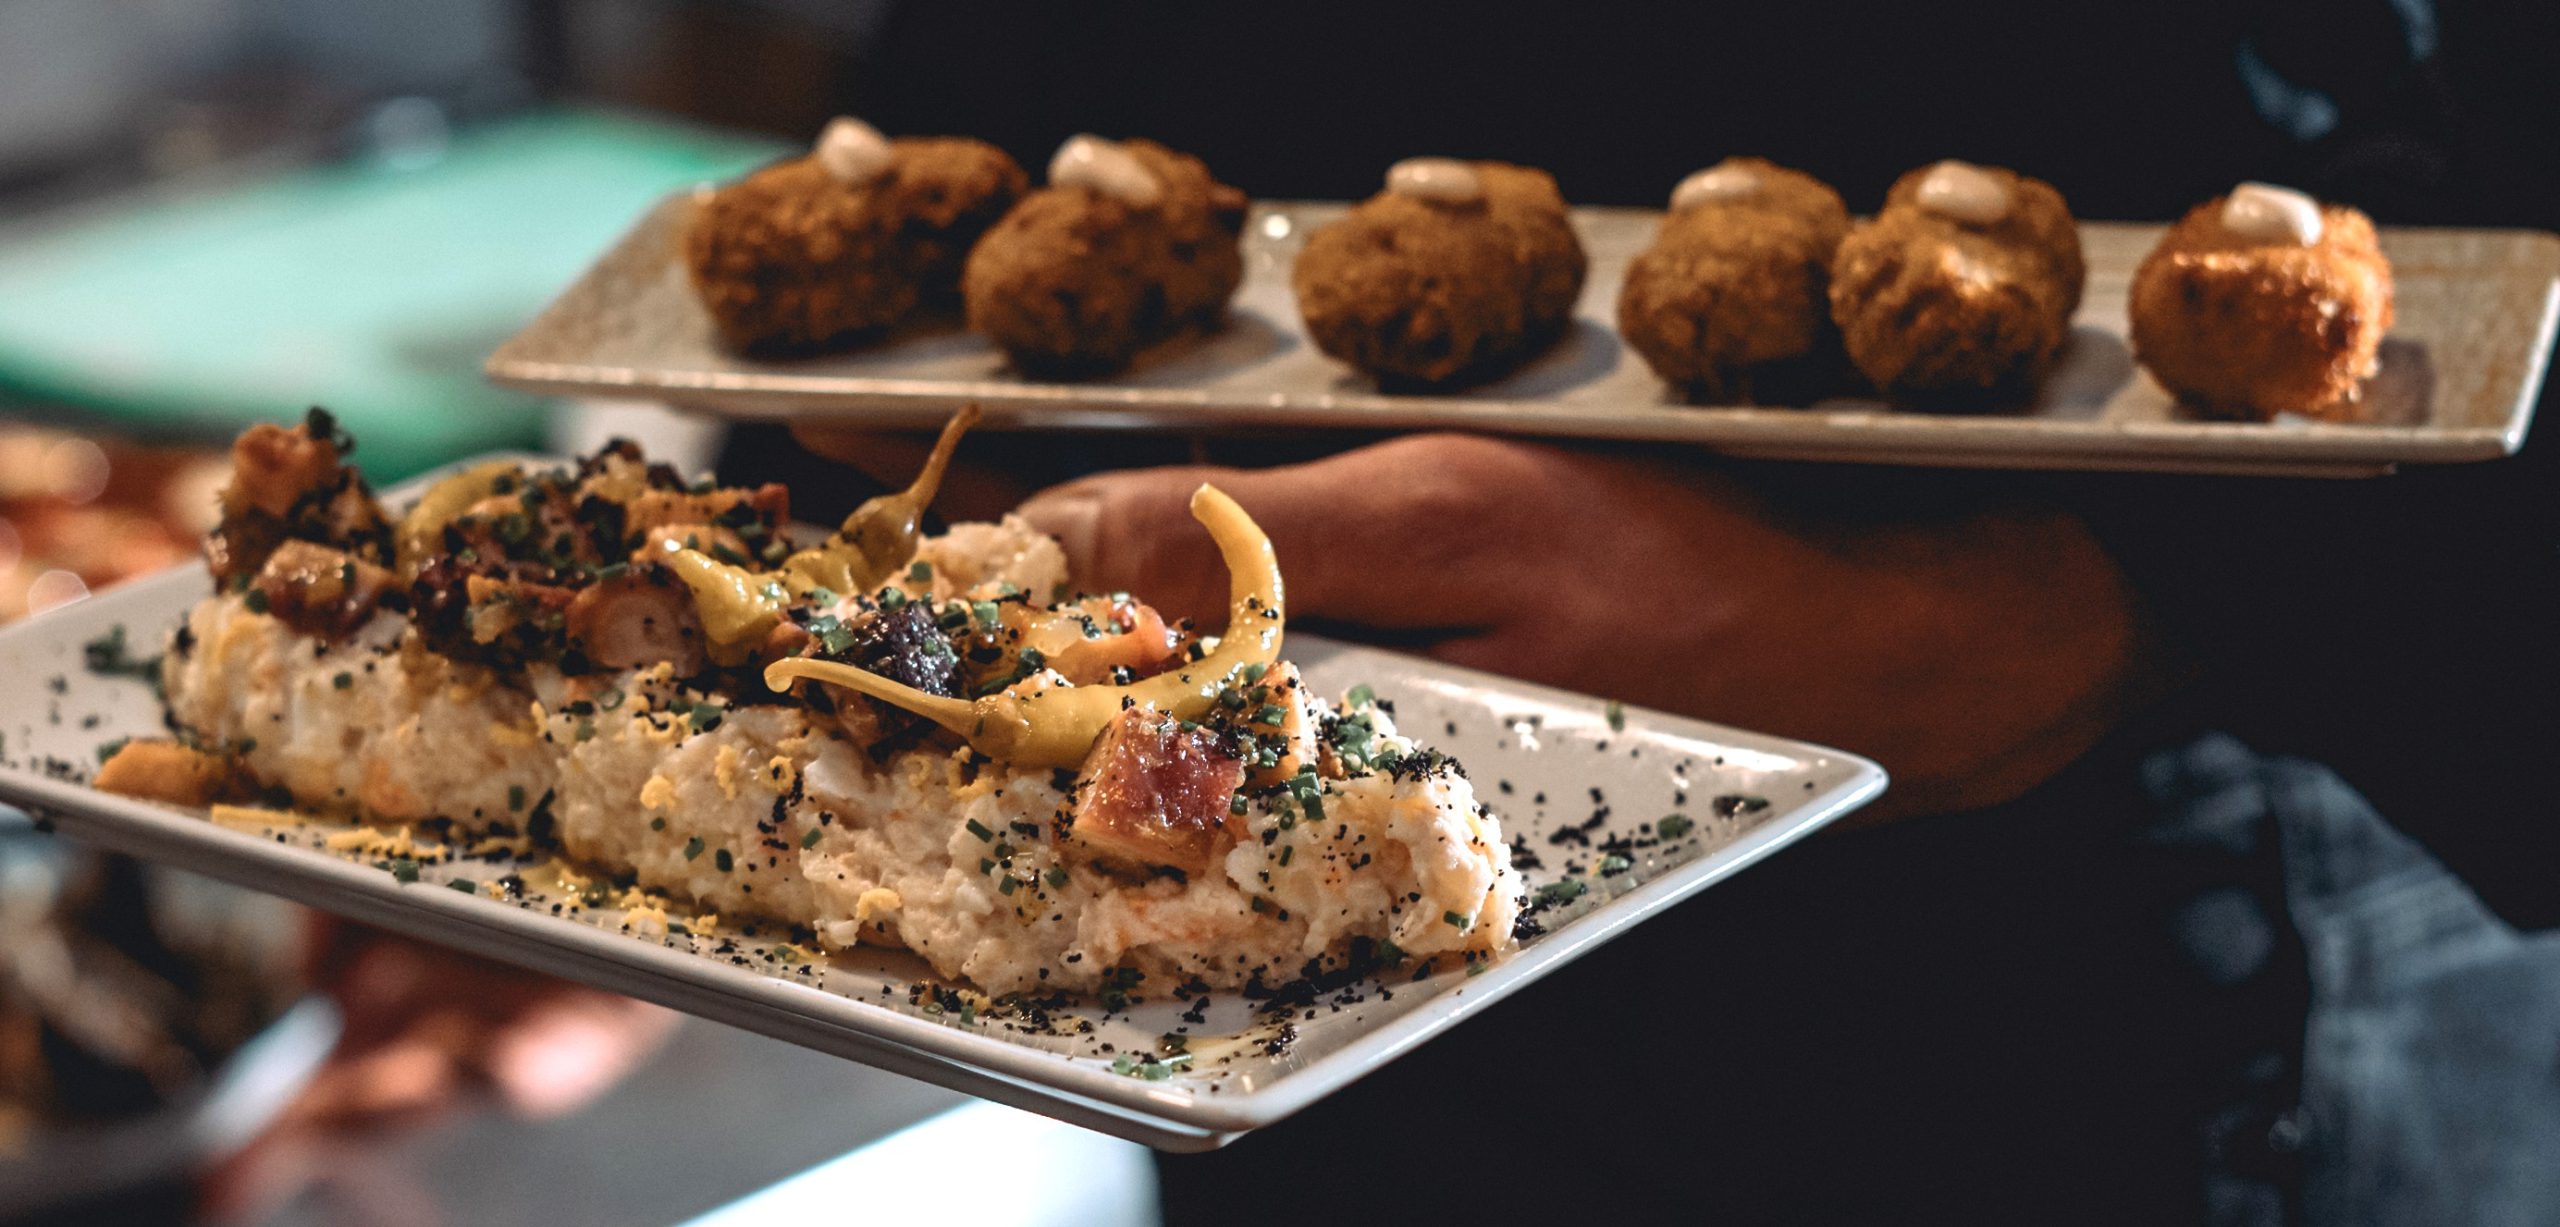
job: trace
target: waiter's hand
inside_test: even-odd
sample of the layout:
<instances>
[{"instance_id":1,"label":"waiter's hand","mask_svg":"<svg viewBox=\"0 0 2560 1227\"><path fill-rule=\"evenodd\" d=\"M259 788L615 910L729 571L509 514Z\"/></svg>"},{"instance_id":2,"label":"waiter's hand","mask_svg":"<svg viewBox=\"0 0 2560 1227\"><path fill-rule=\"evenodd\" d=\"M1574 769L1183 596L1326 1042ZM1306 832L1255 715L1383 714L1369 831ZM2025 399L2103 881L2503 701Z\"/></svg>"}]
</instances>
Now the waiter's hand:
<instances>
[{"instance_id":1,"label":"waiter's hand","mask_svg":"<svg viewBox=\"0 0 2560 1227\"><path fill-rule=\"evenodd\" d=\"M1021 511L1065 545L1078 587L1126 591L1211 628L1222 624L1226 576L1208 536L1187 514L1189 493L1205 480L1233 494L1274 539L1293 620L1515 677L1845 748L1878 758L1896 779L1880 814L1947 812L2015 798L2089 749L2122 714L2136 655L2135 617L2124 577L2077 518L2044 508L1926 508L1929 475L1756 465L1745 478L1709 463L1450 434L1392 439L1308 462L1252 470L1187 466L1093 475L1036 494ZM830 451L878 453L841 438Z\"/></svg>"}]
</instances>

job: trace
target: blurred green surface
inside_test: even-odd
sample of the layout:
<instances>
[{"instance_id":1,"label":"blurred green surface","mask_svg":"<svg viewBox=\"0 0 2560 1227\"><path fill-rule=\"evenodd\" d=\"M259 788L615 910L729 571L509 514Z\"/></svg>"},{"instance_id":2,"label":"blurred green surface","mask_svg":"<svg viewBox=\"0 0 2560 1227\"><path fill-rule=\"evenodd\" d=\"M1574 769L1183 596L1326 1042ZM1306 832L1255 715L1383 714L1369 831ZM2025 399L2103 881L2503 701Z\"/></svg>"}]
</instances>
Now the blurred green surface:
<instances>
[{"instance_id":1,"label":"blurred green surface","mask_svg":"<svg viewBox=\"0 0 2560 1227\"><path fill-rule=\"evenodd\" d=\"M486 385L478 373L484 356L559 291L659 195L694 182L730 177L781 152L774 144L614 114L557 109L460 132L444 155L422 166L377 160L294 170L253 182L96 205L49 227L13 233L0 248L0 389L27 398L69 403L143 430L221 438L252 420L292 420L309 404L328 405L358 434L369 473L385 482L477 450L539 443L543 427L540 401Z\"/></svg>"}]
</instances>

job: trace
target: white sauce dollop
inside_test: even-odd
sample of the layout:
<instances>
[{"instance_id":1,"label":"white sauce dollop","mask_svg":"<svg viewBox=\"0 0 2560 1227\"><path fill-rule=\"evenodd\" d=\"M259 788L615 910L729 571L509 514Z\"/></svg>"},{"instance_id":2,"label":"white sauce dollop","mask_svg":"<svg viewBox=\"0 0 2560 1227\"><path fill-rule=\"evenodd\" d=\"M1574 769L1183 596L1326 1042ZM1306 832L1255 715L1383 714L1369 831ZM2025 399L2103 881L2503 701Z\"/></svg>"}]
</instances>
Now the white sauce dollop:
<instances>
[{"instance_id":1,"label":"white sauce dollop","mask_svg":"<svg viewBox=\"0 0 2560 1227\"><path fill-rule=\"evenodd\" d=\"M1163 195L1163 187L1154 174L1131 152L1116 142L1081 133L1068 139L1057 151L1048 166L1048 182L1053 186L1081 186L1141 208L1155 203Z\"/></svg>"},{"instance_id":2,"label":"white sauce dollop","mask_svg":"<svg viewBox=\"0 0 2560 1227\"><path fill-rule=\"evenodd\" d=\"M1978 225L1997 222L2007 215L2012 205L2011 192L2004 183L1975 166L1958 161L1949 160L1938 163L1927 172L1917 186L1914 198L1919 207L1955 221Z\"/></svg>"},{"instance_id":3,"label":"white sauce dollop","mask_svg":"<svg viewBox=\"0 0 2560 1227\"><path fill-rule=\"evenodd\" d=\"M1439 157L1416 157L1402 160L1390 167L1386 177L1386 189L1391 193L1438 203L1465 204L1483 200L1484 192L1481 176L1474 167L1461 160Z\"/></svg>"},{"instance_id":4,"label":"white sauce dollop","mask_svg":"<svg viewBox=\"0 0 2560 1227\"><path fill-rule=\"evenodd\" d=\"M1705 204L1745 199L1757 195L1763 188L1763 177L1753 168L1724 162L1688 175L1675 188L1668 203L1671 211L1677 212Z\"/></svg>"},{"instance_id":5,"label":"white sauce dollop","mask_svg":"<svg viewBox=\"0 0 2560 1227\"><path fill-rule=\"evenodd\" d=\"M2263 183L2249 182L2238 185L2227 197L2220 215L2221 224L2236 236L2260 242L2305 246L2316 244L2323 234L2323 219L2317 202L2301 192Z\"/></svg>"},{"instance_id":6,"label":"white sauce dollop","mask_svg":"<svg viewBox=\"0 0 2560 1227\"><path fill-rule=\"evenodd\" d=\"M890 144L877 129L858 119L839 116L829 122L814 147L813 155L819 164L831 177L848 186L860 187L875 181L887 172L893 159Z\"/></svg>"}]
</instances>

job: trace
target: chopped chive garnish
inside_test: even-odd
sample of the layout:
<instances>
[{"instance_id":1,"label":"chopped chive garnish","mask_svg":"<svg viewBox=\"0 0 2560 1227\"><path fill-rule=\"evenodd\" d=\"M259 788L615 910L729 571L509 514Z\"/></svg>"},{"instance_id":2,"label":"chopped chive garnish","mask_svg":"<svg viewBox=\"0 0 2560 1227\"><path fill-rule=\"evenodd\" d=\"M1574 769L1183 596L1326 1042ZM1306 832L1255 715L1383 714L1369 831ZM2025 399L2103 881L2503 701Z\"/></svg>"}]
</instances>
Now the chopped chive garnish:
<instances>
[{"instance_id":1,"label":"chopped chive garnish","mask_svg":"<svg viewBox=\"0 0 2560 1227\"><path fill-rule=\"evenodd\" d=\"M805 833L800 842L800 847L804 849L812 848L819 842L822 835L822 829L813 827Z\"/></svg>"},{"instance_id":2,"label":"chopped chive garnish","mask_svg":"<svg viewBox=\"0 0 2560 1227\"><path fill-rule=\"evenodd\" d=\"M1675 813L1666 816L1656 822L1655 827L1658 837L1666 839L1677 838L1689 832L1693 827L1693 820L1682 814Z\"/></svg>"},{"instance_id":3,"label":"chopped chive garnish","mask_svg":"<svg viewBox=\"0 0 2560 1227\"><path fill-rule=\"evenodd\" d=\"M682 856L688 861L698 858L706 846L704 840L699 837L689 839L683 850Z\"/></svg>"},{"instance_id":4,"label":"chopped chive garnish","mask_svg":"<svg viewBox=\"0 0 2560 1227\"><path fill-rule=\"evenodd\" d=\"M1047 882L1053 888L1063 888L1070 879L1069 871L1061 866L1053 866L1047 872L1045 876Z\"/></svg>"},{"instance_id":5,"label":"chopped chive garnish","mask_svg":"<svg viewBox=\"0 0 2560 1227\"><path fill-rule=\"evenodd\" d=\"M1469 926L1469 918L1451 909L1451 911L1444 912L1444 921L1454 927L1463 929Z\"/></svg>"},{"instance_id":6,"label":"chopped chive garnish","mask_svg":"<svg viewBox=\"0 0 2560 1227\"><path fill-rule=\"evenodd\" d=\"M664 816L652 817L649 828L653 831L661 831L665 829L666 824L666 820Z\"/></svg>"},{"instance_id":7,"label":"chopped chive garnish","mask_svg":"<svg viewBox=\"0 0 2560 1227\"><path fill-rule=\"evenodd\" d=\"M834 615L821 615L809 621L808 630L821 643L822 650L830 654L844 654L852 648L855 640L855 630Z\"/></svg>"},{"instance_id":8,"label":"chopped chive garnish","mask_svg":"<svg viewBox=\"0 0 2560 1227\"><path fill-rule=\"evenodd\" d=\"M520 785L510 785L507 794L509 811L519 811L523 809L526 801L525 789Z\"/></svg>"},{"instance_id":9,"label":"chopped chive garnish","mask_svg":"<svg viewBox=\"0 0 2560 1227\"><path fill-rule=\"evenodd\" d=\"M911 564L906 573L906 578L913 582L930 582L933 577L933 567L927 562L919 560Z\"/></svg>"},{"instance_id":10,"label":"chopped chive garnish","mask_svg":"<svg viewBox=\"0 0 2560 1227\"><path fill-rule=\"evenodd\" d=\"M715 851L714 856L714 865L717 870L724 873L732 871L734 860L730 850L724 847Z\"/></svg>"},{"instance_id":11,"label":"chopped chive garnish","mask_svg":"<svg viewBox=\"0 0 2560 1227\"><path fill-rule=\"evenodd\" d=\"M1609 700L1605 706L1605 713L1608 724L1612 731L1623 731L1625 724L1625 712L1623 704L1615 700Z\"/></svg>"},{"instance_id":12,"label":"chopped chive garnish","mask_svg":"<svg viewBox=\"0 0 2560 1227\"><path fill-rule=\"evenodd\" d=\"M464 893L473 894L478 893L478 883L472 879L464 878L452 878L445 883L448 888Z\"/></svg>"},{"instance_id":13,"label":"chopped chive garnish","mask_svg":"<svg viewBox=\"0 0 2560 1227\"><path fill-rule=\"evenodd\" d=\"M1001 895L1012 895L1018 887L1018 880L1010 876L1004 876L998 880L998 890Z\"/></svg>"},{"instance_id":14,"label":"chopped chive garnish","mask_svg":"<svg viewBox=\"0 0 2560 1227\"><path fill-rule=\"evenodd\" d=\"M1365 683L1352 686L1346 695L1346 706L1356 709L1372 706L1376 703L1375 691Z\"/></svg>"},{"instance_id":15,"label":"chopped chive garnish","mask_svg":"<svg viewBox=\"0 0 2560 1227\"><path fill-rule=\"evenodd\" d=\"M982 842L992 842L994 838L994 833L978 821L974 818L966 820L964 824L966 830Z\"/></svg>"},{"instance_id":16,"label":"chopped chive garnish","mask_svg":"<svg viewBox=\"0 0 2560 1227\"><path fill-rule=\"evenodd\" d=\"M340 690L350 689L354 680L351 672L341 671L333 676L332 683L334 688Z\"/></svg>"}]
</instances>

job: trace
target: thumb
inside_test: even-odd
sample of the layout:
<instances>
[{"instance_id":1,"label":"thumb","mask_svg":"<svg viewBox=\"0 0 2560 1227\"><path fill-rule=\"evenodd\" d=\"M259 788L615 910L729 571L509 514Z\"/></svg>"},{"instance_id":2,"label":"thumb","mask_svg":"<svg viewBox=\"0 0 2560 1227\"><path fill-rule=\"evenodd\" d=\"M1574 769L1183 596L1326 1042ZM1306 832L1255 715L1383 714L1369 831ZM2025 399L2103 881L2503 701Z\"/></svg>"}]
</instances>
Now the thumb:
<instances>
[{"instance_id":1,"label":"thumb","mask_svg":"<svg viewBox=\"0 0 2560 1227\"><path fill-rule=\"evenodd\" d=\"M1231 495L1271 538L1285 579L1284 597L1289 614L1402 630L1478 626L1495 621L1503 585L1498 585L1505 483L1486 469L1497 459L1483 450L1518 447L1462 436L1415 436L1296 465L1254 470L1191 466L1108 473L1075 481L1037 494L1019 509L1033 525L1059 539L1075 586L1087 591L1128 591L1171 615L1188 616L1206 627L1224 624L1228 576L1213 541L1188 511L1192 493L1205 482Z\"/></svg>"}]
</instances>

